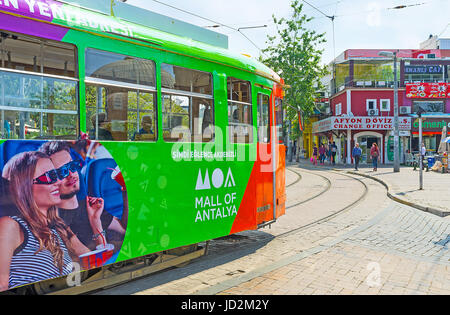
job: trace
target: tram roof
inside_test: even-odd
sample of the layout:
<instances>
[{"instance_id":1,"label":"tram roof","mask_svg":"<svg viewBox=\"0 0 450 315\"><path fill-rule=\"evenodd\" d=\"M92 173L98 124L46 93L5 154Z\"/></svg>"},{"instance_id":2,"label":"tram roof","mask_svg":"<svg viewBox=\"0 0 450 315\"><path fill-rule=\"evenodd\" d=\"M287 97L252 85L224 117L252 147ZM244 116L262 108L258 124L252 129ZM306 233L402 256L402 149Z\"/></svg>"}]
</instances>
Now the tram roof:
<instances>
[{"instance_id":1,"label":"tram roof","mask_svg":"<svg viewBox=\"0 0 450 315\"><path fill-rule=\"evenodd\" d=\"M276 82L280 83L280 77L268 67L255 59L242 54L234 53L228 50L228 40L226 36L212 31L164 16L114 0L36 0L36 10L30 10L27 2L23 0L9 1L9 6L0 6L0 12L36 19L71 28L95 33L120 36L126 40L135 40L139 43L159 50L173 52L223 65L232 67L259 75Z\"/></svg>"},{"instance_id":2,"label":"tram roof","mask_svg":"<svg viewBox=\"0 0 450 315\"><path fill-rule=\"evenodd\" d=\"M78 6L110 16L114 16L123 20L144 26L152 28L165 32L183 37L187 37L200 42L226 49L228 49L228 36L220 33L163 15L141 8L116 0L98 0L94 1L90 0L57 0L58 2L67 3L73 5Z\"/></svg>"}]
</instances>

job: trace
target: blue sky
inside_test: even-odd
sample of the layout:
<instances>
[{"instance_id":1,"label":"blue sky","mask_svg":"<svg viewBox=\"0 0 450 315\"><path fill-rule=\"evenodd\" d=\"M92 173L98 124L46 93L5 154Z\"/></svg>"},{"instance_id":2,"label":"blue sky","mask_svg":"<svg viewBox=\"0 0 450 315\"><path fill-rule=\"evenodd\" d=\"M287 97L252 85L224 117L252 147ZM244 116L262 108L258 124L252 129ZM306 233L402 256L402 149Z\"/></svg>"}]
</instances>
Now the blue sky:
<instances>
[{"instance_id":1,"label":"blue sky","mask_svg":"<svg viewBox=\"0 0 450 315\"><path fill-rule=\"evenodd\" d=\"M337 56L347 49L368 49L372 48L387 49L399 48L404 49L418 49L420 43L426 40L430 34L450 38L450 0L307 0L328 16L335 16L335 52ZM267 25L266 28L251 29L242 31L261 49L266 47L267 35L276 35L276 28L273 23L272 16L289 18L291 14L290 0L158 0L165 3L235 28L253 26ZM324 49L323 62L328 64L333 58L333 36L331 21L316 10L304 3L304 13L315 18L307 27L321 33L326 33L327 43L320 47ZM127 3L200 26L208 26L212 23L168 7L151 0L128 0ZM256 47L236 31L221 27L212 30L225 34L229 37L229 49L238 53L246 53L258 58L260 52ZM390 9L402 5L409 6L402 9Z\"/></svg>"}]
</instances>

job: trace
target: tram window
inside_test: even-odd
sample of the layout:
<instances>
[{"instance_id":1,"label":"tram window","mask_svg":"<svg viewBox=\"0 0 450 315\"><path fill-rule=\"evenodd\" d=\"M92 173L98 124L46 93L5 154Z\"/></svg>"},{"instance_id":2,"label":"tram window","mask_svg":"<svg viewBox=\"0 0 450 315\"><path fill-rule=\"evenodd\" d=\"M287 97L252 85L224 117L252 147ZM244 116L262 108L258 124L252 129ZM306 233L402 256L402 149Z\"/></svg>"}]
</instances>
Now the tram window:
<instances>
[{"instance_id":1,"label":"tram window","mask_svg":"<svg viewBox=\"0 0 450 315\"><path fill-rule=\"evenodd\" d=\"M212 95L212 81L211 74L204 72L190 69L167 64L161 64L161 72L162 80L161 84L163 88L182 91L191 92L208 95Z\"/></svg>"},{"instance_id":2,"label":"tram window","mask_svg":"<svg viewBox=\"0 0 450 315\"><path fill-rule=\"evenodd\" d=\"M155 93L118 87L91 85L87 85L86 90L87 128L90 139L102 140L127 141L156 141L156 126Z\"/></svg>"},{"instance_id":3,"label":"tram window","mask_svg":"<svg viewBox=\"0 0 450 315\"><path fill-rule=\"evenodd\" d=\"M12 69L31 72L41 72L41 45L38 39L36 39L29 37L19 36L11 33L1 32L2 42L1 40L2 60L2 67Z\"/></svg>"},{"instance_id":4,"label":"tram window","mask_svg":"<svg viewBox=\"0 0 450 315\"><path fill-rule=\"evenodd\" d=\"M251 93L250 82L228 77L227 81L228 89L227 87L228 99L228 118L229 126L230 142L235 143L251 143L253 139L252 106L251 101Z\"/></svg>"},{"instance_id":5,"label":"tram window","mask_svg":"<svg viewBox=\"0 0 450 315\"><path fill-rule=\"evenodd\" d=\"M269 106L269 101L270 97L268 95L258 93L258 116L257 127L258 143L270 143L270 121L269 117L270 113Z\"/></svg>"},{"instance_id":6,"label":"tram window","mask_svg":"<svg viewBox=\"0 0 450 315\"><path fill-rule=\"evenodd\" d=\"M284 114L282 104L282 99L278 98L275 98L275 102L276 120L276 129L278 141L279 145L284 143L284 133L283 124L284 118L283 120Z\"/></svg>"},{"instance_id":7,"label":"tram window","mask_svg":"<svg viewBox=\"0 0 450 315\"><path fill-rule=\"evenodd\" d=\"M15 33L1 32L1 41L0 45L2 54L0 54L2 67L4 68L30 72L35 72L61 76L71 77L73 78L77 76L76 69L76 60L75 47L69 44L44 40Z\"/></svg>"},{"instance_id":8,"label":"tram window","mask_svg":"<svg viewBox=\"0 0 450 315\"><path fill-rule=\"evenodd\" d=\"M139 58L88 48L86 52L86 86L87 130L91 139L121 141L156 141L157 128L156 119L156 87L155 64L152 60Z\"/></svg>"},{"instance_id":9,"label":"tram window","mask_svg":"<svg viewBox=\"0 0 450 315\"><path fill-rule=\"evenodd\" d=\"M72 77L76 77L77 73L75 58L74 57L75 55L73 47L62 43L57 43L53 44L47 43L43 48L43 72L49 74Z\"/></svg>"},{"instance_id":10,"label":"tram window","mask_svg":"<svg viewBox=\"0 0 450 315\"><path fill-rule=\"evenodd\" d=\"M155 71L155 65L153 61L145 59L132 57L120 54L114 53L88 48L86 51L86 76L88 77L114 81L154 87L156 86Z\"/></svg>"},{"instance_id":11,"label":"tram window","mask_svg":"<svg viewBox=\"0 0 450 315\"><path fill-rule=\"evenodd\" d=\"M1 32L1 40L0 45L1 49L0 88L0 118L1 138L6 139L75 139L78 133L78 97L77 93L78 81L70 77L75 76L75 50L74 46L12 33ZM54 54L47 53L50 46L64 50L63 57L59 58ZM67 72L64 72L64 63L60 60L67 60Z\"/></svg>"},{"instance_id":12,"label":"tram window","mask_svg":"<svg viewBox=\"0 0 450 315\"><path fill-rule=\"evenodd\" d=\"M212 93L212 83L211 74L199 71L166 64L162 64L161 68L162 84L162 92L163 136L166 141L205 142L211 141L214 137L214 105Z\"/></svg>"}]
</instances>

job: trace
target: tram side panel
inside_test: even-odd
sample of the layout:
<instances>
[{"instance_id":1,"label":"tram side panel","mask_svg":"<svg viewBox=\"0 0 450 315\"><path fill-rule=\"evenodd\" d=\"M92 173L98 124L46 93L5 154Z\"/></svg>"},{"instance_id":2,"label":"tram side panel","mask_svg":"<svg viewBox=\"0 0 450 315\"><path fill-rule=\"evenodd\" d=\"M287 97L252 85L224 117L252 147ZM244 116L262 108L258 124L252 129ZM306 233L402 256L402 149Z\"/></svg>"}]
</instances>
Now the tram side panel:
<instances>
[{"instance_id":1,"label":"tram side panel","mask_svg":"<svg viewBox=\"0 0 450 315\"><path fill-rule=\"evenodd\" d=\"M277 218L285 214L286 192L285 178L286 178L286 145L279 145L277 154L278 154L277 162L276 179L276 199L277 197L276 204L276 218Z\"/></svg>"}]
</instances>

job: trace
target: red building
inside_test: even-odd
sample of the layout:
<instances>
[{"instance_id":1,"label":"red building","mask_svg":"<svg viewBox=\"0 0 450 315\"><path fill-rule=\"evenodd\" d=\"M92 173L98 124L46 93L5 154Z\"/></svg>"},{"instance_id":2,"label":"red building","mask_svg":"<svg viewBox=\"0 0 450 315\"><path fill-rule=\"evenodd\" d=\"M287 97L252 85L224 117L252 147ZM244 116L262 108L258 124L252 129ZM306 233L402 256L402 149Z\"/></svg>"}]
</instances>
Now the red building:
<instances>
[{"instance_id":1,"label":"red building","mask_svg":"<svg viewBox=\"0 0 450 315\"><path fill-rule=\"evenodd\" d=\"M363 152L362 163L370 163L370 148L375 141L379 145L381 156L381 163L393 163L393 137L392 133L394 118L394 64L393 59L380 56L379 52L387 50L364 50L357 49L346 51L333 62L333 78L330 85L330 116L313 124L313 134L320 143L335 142L338 146L338 162L352 163L351 151L357 141ZM399 84L398 92L400 143L400 160L404 161L405 152L419 150L416 113L419 107L425 109L427 118L424 124L424 141L429 152L438 149L443 125L450 126L450 91L448 87L450 68L450 50L434 49L425 50L388 50L397 53L397 77ZM436 123L426 124L427 119Z\"/></svg>"}]
</instances>

